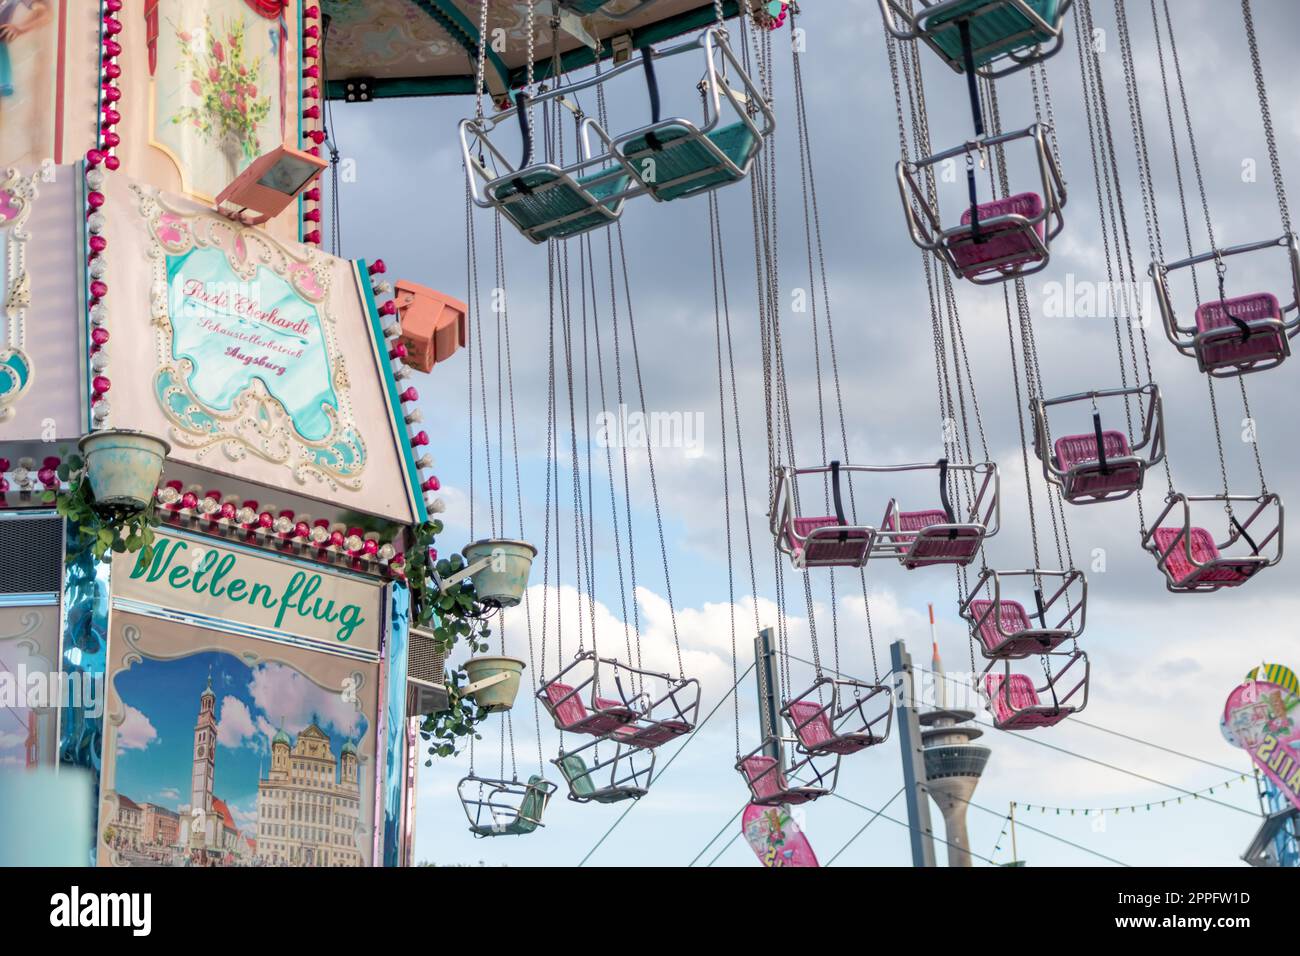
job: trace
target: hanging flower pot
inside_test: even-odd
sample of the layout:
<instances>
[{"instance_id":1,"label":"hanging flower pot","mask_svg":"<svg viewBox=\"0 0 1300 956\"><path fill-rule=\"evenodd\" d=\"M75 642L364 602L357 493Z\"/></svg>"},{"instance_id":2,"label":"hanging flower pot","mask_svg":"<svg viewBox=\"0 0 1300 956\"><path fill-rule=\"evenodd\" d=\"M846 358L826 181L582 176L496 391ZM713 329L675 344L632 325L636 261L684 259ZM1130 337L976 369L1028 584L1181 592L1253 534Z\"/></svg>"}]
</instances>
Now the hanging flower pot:
<instances>
[{"instance_id":1,"label":"hanging flower pot","mask_svg":"<svg viewBox=\"0 0 1300 956\"><path fill-rule=\"evenodd\" d=\"M505 539L484 539L466 546L462 553L468 567L472 567L486 559L484 566L471 574L477 600L487 607L512 607L518 605L527 586L531 564L537 552L535 547L525 542Z\"/></svg>"},{"instance_id":2,"label":"hanging flower pot","mask_svg":"<svg viewBox=\"0 0 1300 956\"><path fill-rule=\"evenodd\" d=\"M520 677L525 665L523 660L502 656L485 656L468 659L463 666L470 683L461 689L464 695L471 696L479 707L490 712L506 711L512 707L520 686Z\"/></svg>"},{"instance_id":3,"label":"hanging flower pot","mask_svg":"<svg viewBox=\"0 0 1300 956\"><path fill-rule=\"evenodd\" d=\"M140 431L119 429L97 431L83 437L79 444L85 462L86 472L97 510L138 512L146 508L152 499L163 470L164 460L171 448L166 441Z\"/></svg>"}]
</instances>

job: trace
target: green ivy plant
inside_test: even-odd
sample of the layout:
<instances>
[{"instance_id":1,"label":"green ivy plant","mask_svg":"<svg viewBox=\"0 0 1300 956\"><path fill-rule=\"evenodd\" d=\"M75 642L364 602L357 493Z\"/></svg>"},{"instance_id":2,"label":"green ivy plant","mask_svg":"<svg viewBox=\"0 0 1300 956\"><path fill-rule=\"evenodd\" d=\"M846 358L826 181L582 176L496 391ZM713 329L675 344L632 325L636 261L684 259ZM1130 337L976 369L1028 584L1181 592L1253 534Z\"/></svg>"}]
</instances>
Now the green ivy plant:
<instances>
[{"instance_id":1,"label":"green ivy plant","mask_svg":"<svg viewBox=\"0 0 1300 956\"><path fill-rule=\"evenodd\" d=\"M444 531L442 522L435 519L416 528L413 546L406 554L406 573L412 600L412 617L416 625L430 630L446 656L463 640L474 654L486 652L491 631L482 613L472 580L465 579L446 591L441 591L437 582L461 571L467 564L459 553L430 563L429 554L437 535ZM475 726L489 715L461 692L469 678L463 669L448 669L446 685L449 701L447 710L425 718L421 728L422 737L431 743L428 751L431 757L448 757L458 753L458 742L480 738Z\"/></svg>"},{"instance_id":2,"label":"green ivy plant","mask_svg":"<svg viewBox=\"0 0 1300 956\"><path fill-rule=\"evenodd\" d=\"M57 512L75 533L70 548L69 559L88 552L98 561L110 563L113 554L141 552L145 564L152 560L152 547L155 537L154 529L161 523L153 500L142 512L105 511L96 508L93 493L84 474L84 462L76 455L64 459L57 471L60 481L68 486L66 491L47 490L42 497L43 501L54 504Z\"/></svg>"}]
</instances>

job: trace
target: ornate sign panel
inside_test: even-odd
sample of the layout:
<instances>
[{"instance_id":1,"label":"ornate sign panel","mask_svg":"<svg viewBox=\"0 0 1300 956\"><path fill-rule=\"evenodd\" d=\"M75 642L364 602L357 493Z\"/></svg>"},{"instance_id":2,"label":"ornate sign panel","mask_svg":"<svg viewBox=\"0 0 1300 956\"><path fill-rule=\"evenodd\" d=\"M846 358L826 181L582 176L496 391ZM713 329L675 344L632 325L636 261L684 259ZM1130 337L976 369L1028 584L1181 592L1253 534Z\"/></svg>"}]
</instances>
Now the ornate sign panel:
<instances>
[{"instance_id":1,"label":"ornate sign panel","mask_svg":"<svg viewBox=\"0 0 1300 956\"><path fill-rule=\"evenodd\" d=\"M311 475L359 489L368 457L349 402L349 376L334 334L338 319L331 311L331 275L325 255L301 245L294 253L262 233L210 215L189 215L137 186L142 213L148 223L154 265L153 310L159 358L154 384L156 398L172 426L170 440L191 449L219 448L235 462L250 454L293 468L300 482Z\"/></svg>"}]
</instances>

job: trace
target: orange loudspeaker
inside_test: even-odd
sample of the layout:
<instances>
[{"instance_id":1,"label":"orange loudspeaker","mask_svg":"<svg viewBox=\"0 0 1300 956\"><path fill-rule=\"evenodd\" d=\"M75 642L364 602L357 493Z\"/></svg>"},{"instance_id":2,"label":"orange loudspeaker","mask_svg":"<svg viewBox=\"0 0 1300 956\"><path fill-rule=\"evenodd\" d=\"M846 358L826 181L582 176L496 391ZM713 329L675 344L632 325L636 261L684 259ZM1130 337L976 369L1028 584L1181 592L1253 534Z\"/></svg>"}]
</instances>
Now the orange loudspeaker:
<instances>
[{"instance_id":1,"label":"orange loudspeaker","mask_svg":"<svg viewBox=\"0 0 1300 956\"><path fill-rule=\"evenodd\" d=\"M401 341L407 348L406 364L422 372L430 372L435 364L451 357L457 349L467 344L467 307L465 303L426 287L404 281L398 281L395 286L395 298L401 329Z\"/></svg>"}]
</instances>

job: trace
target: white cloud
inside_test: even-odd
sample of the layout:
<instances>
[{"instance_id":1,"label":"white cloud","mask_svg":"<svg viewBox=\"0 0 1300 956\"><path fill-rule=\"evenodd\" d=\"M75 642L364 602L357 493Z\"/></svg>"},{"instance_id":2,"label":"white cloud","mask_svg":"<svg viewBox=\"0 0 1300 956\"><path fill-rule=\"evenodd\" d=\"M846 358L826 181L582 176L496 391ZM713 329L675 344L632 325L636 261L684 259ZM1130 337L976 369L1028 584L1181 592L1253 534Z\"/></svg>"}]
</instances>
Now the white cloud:
<instances>
[{"instance_id":1,"label":"white cloud","mask_svg":"<svg viewBox=\"0 0 1300 956\"><path fill-rule=\"evenodd\" d=\"M251 749L259 751L264 749L261 745L262 738L247 705L241 700L231 695L226 695L220 703L220 718L217 730L217 740L220 745L232 749L238 749L247 741Z\"/></svg>"},{"instance_id":2,"label":"white cloud","mask_svg":"<svg viewBox=\"0 0 1300 956\"><path fill-rule=\"evenodd\" d=\"M117 746L119 750L143 750L159 739L155 728L147 716L134 706L126 705L124 719L117 731Z\"/></svg>"}]
</instances>

